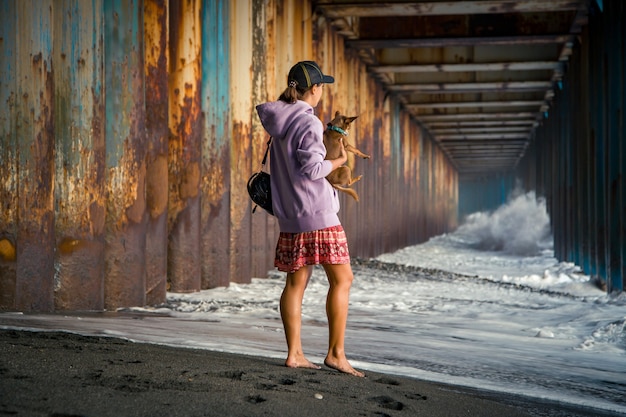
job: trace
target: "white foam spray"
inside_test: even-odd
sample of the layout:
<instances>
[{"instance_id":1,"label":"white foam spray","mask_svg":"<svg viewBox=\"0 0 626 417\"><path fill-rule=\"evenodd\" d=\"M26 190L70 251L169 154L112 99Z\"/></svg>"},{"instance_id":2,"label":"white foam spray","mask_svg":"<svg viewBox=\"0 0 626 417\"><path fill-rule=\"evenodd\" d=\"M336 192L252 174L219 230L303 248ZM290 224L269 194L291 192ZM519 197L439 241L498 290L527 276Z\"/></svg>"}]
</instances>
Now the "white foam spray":
<instances>
[{"instance_id":1,"label":"white foam spray","mask_svg":"<svg viewBox=\"0 0 626 417\"><path fill-rule=\"evenodd\" d=\"M514 192L508 202L492 212L479 212L469 215L464 222L458 229L457 233L464 236L468 241L472 241L475 248L483 250L498 251L513 255L528 256L535 255L546 249L552 249L553 241L550 229L550 220L547 212L545 199L536 197L535 192L531 191L525 194Z\"/></svg>"}]
</instances>

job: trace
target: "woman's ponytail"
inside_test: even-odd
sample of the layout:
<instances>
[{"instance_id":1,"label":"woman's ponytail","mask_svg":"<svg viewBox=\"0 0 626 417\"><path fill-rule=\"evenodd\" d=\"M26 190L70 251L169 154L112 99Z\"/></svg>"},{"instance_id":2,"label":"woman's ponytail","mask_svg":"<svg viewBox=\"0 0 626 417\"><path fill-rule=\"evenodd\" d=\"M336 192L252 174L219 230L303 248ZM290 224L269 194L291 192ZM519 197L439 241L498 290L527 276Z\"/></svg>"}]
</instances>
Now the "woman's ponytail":
<instances>
[{"instance_id":1,"label":"woman's ponytail","mask_svg":"<svg viewBox=\"0 0 626 417\"><path fill-rule=\"evenodd\" d=\"M292 104L294 103L303 96L304 91L301 92L298 88L298 83L294 80L290 80L287 87L280 96L279 100Z\"/></svg>"}]
</instances>

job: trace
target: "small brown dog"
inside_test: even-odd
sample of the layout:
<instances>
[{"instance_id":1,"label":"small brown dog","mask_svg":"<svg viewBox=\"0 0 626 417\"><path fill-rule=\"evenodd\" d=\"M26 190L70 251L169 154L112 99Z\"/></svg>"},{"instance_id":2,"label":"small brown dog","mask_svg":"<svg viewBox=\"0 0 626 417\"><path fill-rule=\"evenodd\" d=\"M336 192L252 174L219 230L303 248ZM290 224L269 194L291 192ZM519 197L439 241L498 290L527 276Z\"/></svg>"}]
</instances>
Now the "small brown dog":
<instances>
[{"instance_id":1,"label":"small brown dog","mask_svg":"<svg viewBox=\"0 0 626 417\"><path fill-rule=\"evenodd\" d=\"M323 136L323 141L327 152L326 159L337 159L340 155L341 138L343 141L345 150L368 160L370 156L365 154L347 142L348 131L351 123L359 116L349 117L342 115L338 110L333 120L329 122ZM357 201L359 201L358 194L352 189L348 187L362 178L362 175L352 179L352 172L350 167L344 165L332 171L326 178L334 188L350 195Z\"/></svg>"}]
</instances>

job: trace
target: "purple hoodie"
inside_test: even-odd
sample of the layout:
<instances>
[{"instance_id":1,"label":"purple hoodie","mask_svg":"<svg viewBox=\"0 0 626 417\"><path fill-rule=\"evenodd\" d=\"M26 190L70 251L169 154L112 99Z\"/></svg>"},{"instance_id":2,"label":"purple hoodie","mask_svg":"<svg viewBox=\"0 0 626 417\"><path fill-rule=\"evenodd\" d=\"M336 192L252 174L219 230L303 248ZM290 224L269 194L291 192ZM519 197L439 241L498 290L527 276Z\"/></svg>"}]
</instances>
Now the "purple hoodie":
<instances>
[{"instance_id":1,"label":"purple hoodie","mask_svg":"<svg viewBox=\"0 0 626 417\"><path fill-rule=\"evenodd\" d=\"M336 191L325 178L331 172L332 162L325 160L326 151L323 141L324 126L308 103L301 101L291 104L279 100L258 105L256 108L263 126L273 138L270 151L271 188L273 211L278 221L281 232L298 233L322 229L341 224L338 217L339 201Z\"/></svg>"}]
</instances>

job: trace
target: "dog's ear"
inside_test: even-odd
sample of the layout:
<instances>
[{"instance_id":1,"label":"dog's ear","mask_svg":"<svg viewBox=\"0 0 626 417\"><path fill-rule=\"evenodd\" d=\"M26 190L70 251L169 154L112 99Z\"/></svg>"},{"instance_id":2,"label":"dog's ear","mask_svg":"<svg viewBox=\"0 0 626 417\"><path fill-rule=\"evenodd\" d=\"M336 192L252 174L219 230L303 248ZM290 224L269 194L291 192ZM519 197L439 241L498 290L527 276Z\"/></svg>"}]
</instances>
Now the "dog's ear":
<instances>
[{"instance_id":1,"label":"dog's ear","mask_svg":"<svg viewBox=\"0 0 626 417\"><path fill-rule=\"evenodd\" d=\"M335 118L340 116L341 113L338 111L336 111L335 116Z\"/></svg>"},{"instance_id":2,"label":"dog's ear","mask_svg":"<svg viewBox=\"0 0 626 417\"><path fill-rule=\"evenodd\" d=\"M359 117L357 116L353 116L355 117L346 117L345 122L347 123L345 124L350 124L357 118Z\"/></svg>"}]
</instances>

